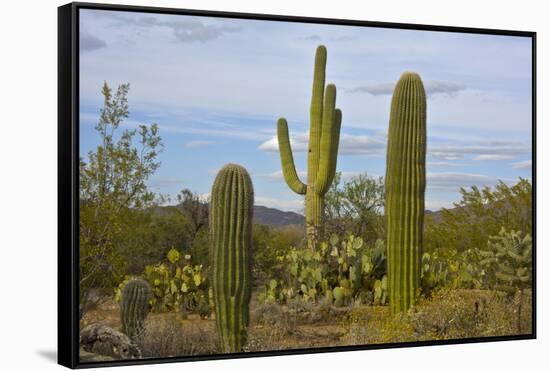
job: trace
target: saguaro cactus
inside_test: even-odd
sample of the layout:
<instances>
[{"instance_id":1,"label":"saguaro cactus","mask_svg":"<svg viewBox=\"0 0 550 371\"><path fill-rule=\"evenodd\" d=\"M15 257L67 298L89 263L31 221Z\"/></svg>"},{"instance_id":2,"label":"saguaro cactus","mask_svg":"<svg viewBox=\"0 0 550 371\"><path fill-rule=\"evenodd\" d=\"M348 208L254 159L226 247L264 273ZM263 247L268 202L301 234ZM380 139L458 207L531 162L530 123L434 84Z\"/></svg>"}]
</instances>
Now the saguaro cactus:
<instances>
[{"instance_id":1,"label":"saguaro cactus","mask_svg":"<svg viewBox=\"0 0 550 371\"><path fill-rule=\"evenodd\" d=\"M295 166L290 142L287 122L285 118L280 118L277 123L278 142L282 168L285 180L289 187L298 194L305 195L306 224L308 239L308 245L313 248L317 240L322 237L322 231L324 212L324 196L331 184L335 175L342 115L341 111L335 108L336 96L336 88L334 84L330 84L325 87L325 73L327 54L326 48L321 45L316 50L311 104L310 109L310 124L308 154L307 185L299 179Z\"/></svg>"},{"instance_id":2,"label":"saguaro cactus","mask_svg":"<svg viewBox=\"0 0 550 371\"><path fill-rule=\"evenodd\" d=\"M385 208L387 226L388 272L391 310L394 314L406 310L414 305L420 281L423 231L425 186L426 172L425 168L426 146L426 94L420 77L417 73L406 72L401 77L394 90L391 106L387 150Z\"/></svg>"},{"instance_id":3,"label":"saguaro cactus","mask_svg":"<svg viewBox=\"0 0 550 371\"><path fill-rule=\"evenodd\" d=\"M251 286L250 279L251 242L252 234L253 200L253 186L249 175L245 168L234 164L228 164L220 170L212 187L210 209L210 231L212 247L211 256L213 269L212 278L213 297L215 306L217 328L223 352L233 353L241 351L246 342L249 317L249 306Z\"/></svg>"},{"instance_id":4,"label":"saguaro cactus","mask_svg":"<svg viewBox=\"0 0 550 371\"><path fill-rule=\"evenodd\" d=\"M149 284L145 281L141 279L133 279L126 284L122 292L120 311L123 332L129 336L132 341L136 341L143 332L146 318L148 313L148 304L151 292Z\"/></svg>"}]
</instances>

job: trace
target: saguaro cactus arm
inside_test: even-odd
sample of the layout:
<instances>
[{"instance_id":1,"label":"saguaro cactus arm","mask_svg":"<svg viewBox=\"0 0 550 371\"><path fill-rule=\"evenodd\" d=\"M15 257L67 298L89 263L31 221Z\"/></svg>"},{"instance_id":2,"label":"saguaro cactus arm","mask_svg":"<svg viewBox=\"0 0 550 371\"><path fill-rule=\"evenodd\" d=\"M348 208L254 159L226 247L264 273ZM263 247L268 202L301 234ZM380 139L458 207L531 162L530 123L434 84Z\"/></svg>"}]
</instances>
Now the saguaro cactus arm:
<instances>
[{"instance_id":1,"label":"saguaro cactus arm","mask_svg":"<svg viewBox=\"0 0 550 371\"><path fill-rule=\"evenodd\" d=\"M312 91L312 96L310 110L310 128L309 137L308 160L308 168L307 183L312 185L315 181L319 164L321 132L322 128L323 110L323 103L325 91L325 73L327 57L327 51L325 46L321 45L316 50Z\"/></svg>"},{"instance_id":2,"label":"saguaro cactus arm","mask_svg":"<svg viewBox=\"0 0 550 371\"><path fill-rule=\"evenodd\" d=\"M277 123L277 131L279 147L279 151L281 160L281 165L285 181L292 190L298 194L302 195L306 194L307 186L301 182L297 174L293 157L290 141L287 121L284 118L280 118Z\"/></svg>"},{"instance_id":3,"label":"saguaro cactus arm","mask_svg":"<svg viewBox=\"0 0 550 371\"><path fill-rule=\"evenodd\" d=\"M339 146L340 131L341 127L342 117L342 111L339 109L335 109L335 124L333 128L331 153L334 154L331 156L330 171L328 184L325 192L328 191L336 173L337 161L337 157Z\"/></svg>"},{"instance_id":4,"label":"saguaro cactus arm","mask_svg":"<svg viewBox=\"0 0 550 371\"><path fill-rule=\"evenodd\" d=\"M320 153L318 170L314 185L316 193L324 195L328 190L332 181L331 174L336 166L336 158L341 120L341 113L339 116L340 121L337 123L337 116L335 108L336 96L336 88L334 84L329 84L326 89L320 144Z\"/></svg>"}]
</instances>

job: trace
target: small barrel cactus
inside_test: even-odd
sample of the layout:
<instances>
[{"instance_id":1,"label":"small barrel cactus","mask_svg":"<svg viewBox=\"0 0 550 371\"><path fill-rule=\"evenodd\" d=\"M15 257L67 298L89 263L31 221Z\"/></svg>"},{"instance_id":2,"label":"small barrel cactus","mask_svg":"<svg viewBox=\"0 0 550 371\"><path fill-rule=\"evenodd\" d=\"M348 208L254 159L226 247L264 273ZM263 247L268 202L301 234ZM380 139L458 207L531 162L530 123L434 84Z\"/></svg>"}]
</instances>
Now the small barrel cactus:
<instances>
[{"instance_id":1,"label":"small barrel cactus","mask_svg":"<svg viewBox=\"0 0 550 371\"><path fill-rule=\"evenodd\" d=\"M392 101L388 135L385 192L385 211L387 227L387 253L390 305L392 314L408 310L415 302L420 282L421 266L426 176L426 96L420 75L408 72L402 75L394 90Z\"/></svg>"},{"instance_id":2,"label":"small barrel cactus","mask_svg":"<svg viewBox=\"0 0 550 371\"><path fill-rule=\"evenodd\" d=\"M134 342L140 337L143 332L145 325L145 320L147 316L149 307L149 300L151 292L150 286L145 280L139 279L133 279L126 284L122 292L120 308L120 313L122 325L122 331Z\"/></svg>"},{"instance_id":3,"label":"small barrel cactus","mask_svg":"<svg viewBox=\"0 0 550 371\"><path fill-rule=\"evenodd\" d=\"M246 343L249 318L249 305L251 288L250 271L253 206L254 199L252 181L246 169L238 165L228 164L219 171L212 188L210 208L210 233L212 248L211 254L212 266L212 284L215 307L217 328L221 346L223 352L230 353L241 352Z\"/></svg>"}]
</instances>

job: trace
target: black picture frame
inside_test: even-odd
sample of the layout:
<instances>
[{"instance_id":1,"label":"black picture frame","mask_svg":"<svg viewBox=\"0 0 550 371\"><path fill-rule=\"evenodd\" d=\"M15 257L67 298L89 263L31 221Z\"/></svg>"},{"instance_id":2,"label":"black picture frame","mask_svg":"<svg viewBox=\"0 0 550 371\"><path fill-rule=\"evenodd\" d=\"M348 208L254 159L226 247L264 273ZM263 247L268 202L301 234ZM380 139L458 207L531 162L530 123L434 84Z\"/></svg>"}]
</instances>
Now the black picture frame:
<instances>
[{"instance_id":1,"label":"black picture frame","mask_svg":"<svg viewBox=\"0 0 550 371\"><path fill-rule=\"evenodd\" d=\"M417 24L377 22L358 20L336 19L214 11L87 3L76 2L58 7L58 363L69 368L83 368L192 361L333 352L438 345L536 339L536 333L536 188L537 184L536 157L536 32L478 28L454 27ZM79 11L83 9L108 10L116 11L232 18L307 23L343 25L384 28L498 35L518 36L530 38L532 43L532 170L533 202L532 212L533 226L533 258L532 333L524 335L485 337L476 338L383 344L376 344L244 353L188 356L169 358L112 361L81 363L79 359L78 266L79 259L78 238L79 218L78 211L79 175Z\"/></svg>"}]
</instances>

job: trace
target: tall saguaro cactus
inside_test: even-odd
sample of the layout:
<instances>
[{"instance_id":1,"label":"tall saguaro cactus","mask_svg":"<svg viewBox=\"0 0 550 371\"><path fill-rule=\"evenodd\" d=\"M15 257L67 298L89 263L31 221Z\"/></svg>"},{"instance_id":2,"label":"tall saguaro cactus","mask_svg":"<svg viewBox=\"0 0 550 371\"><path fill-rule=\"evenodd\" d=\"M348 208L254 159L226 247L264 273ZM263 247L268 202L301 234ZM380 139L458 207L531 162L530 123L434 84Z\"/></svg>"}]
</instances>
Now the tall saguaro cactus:
<instances>
[{"instance_id":1,"label":"tall saguaro cactus","mask_svg":"<svg viewBox=\"0 0 550 371\"><path fill-rule=\"evenodd\" d=\"M395 88L392 99L388 137L385 188L385 210L387 227L388 271L391 311L395 314L409 309L415 302L420 280L423 231L426 166L426 94L420 77L417 73L406 72L401 77Z\"/></svg>"},{"instance_id":2,"label":"tall saguaro cactus","mask_svg":"<svg viewBox=\"0 0 550 371\"><path fill-rule=\"evenodd\" d=\"M148 305L151 292L150 286L145 280L139 279L133 279L126 284L122 292L120 310L121 319L123 332L126 334L135 342L143 332L145 326L145 322L148 312Z\"/></svg>"},{"instance_id":3,"label":"tall saguaro cactus","mask_svg":"<svg viewBox=\"0 0 550 371\"><path fill-rule=\"evenodd\" d=\"M299 179L295 166L290 142L287 122L285 118L280 118L277 123L277 132L282 169L286 183L296 194L305 195L306 226L308 238L308 246L313 248L316 242L322 235L324 212L324 196L330 187L336 171L337 156L342 115L341 111L335 107L336 99L336 87L332 84L328 84L325 89L325 73L327 54L326 48L321 45L316 50L311 104L310 109L310 124L308 154L307 185Z\"/></svg>"},{"instance_id":4,"label":"tall saguaro cactus","mask_svg":"<svg viewBox=\"0 0 550 371\"><path fill-rule=\"evenodd\" d=\"M233 353L241 351L246 342L249 317L249 305L251 288L250 277L251 246L253 207L254 198L252 181L246 169L238 165L228 164L220 170L212 187L210 209L210 231L212 247L211 256L213 269L212 276L212 284L216 315L216 321L218 333L223 352Z\"/></svg>"}]
</instances>

